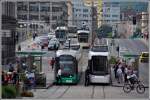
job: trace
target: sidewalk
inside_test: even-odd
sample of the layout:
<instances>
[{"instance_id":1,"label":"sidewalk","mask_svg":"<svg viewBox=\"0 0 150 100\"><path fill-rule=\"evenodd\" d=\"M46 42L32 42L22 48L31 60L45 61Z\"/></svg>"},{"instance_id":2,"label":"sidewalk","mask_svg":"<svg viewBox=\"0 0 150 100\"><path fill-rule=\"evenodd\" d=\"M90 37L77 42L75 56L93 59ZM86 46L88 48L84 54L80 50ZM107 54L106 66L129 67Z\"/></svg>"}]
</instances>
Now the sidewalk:
<instances>
[{"instance_id":1,"label":"sidewalk","mask_svg":"<svg viewBox=\"0 0 150 100\"><path fill-rule=\"evenodd\" d=\"M149 40L143 39L142 37L141 41L149 48Z\"/></svg>"},{"instance_id":2,"label":"sidewalk","mask_svg":"<svg viewBox=\"0 0 150 100\"><path fill-rule=\"evenodd\" d=\"M111 68L111 78L112 86L119 87L123 87L124 86L124 82L120 83L119 84L115 78L114 73L114 71L112 67Z\"/></svg>"}]
</instances>

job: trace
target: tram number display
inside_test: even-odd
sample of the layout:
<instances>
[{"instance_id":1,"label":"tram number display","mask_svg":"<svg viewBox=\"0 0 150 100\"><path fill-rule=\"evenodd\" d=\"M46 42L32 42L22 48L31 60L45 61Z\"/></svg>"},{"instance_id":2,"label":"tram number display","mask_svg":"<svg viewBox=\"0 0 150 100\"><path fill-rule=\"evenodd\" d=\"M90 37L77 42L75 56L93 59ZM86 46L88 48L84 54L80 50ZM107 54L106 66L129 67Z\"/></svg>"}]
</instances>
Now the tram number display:
<instances>
[{"instance_id":1,"label":"tram number display","mask_svg":"<svg viewBox=\"0 0 150 100\"><path fill-rule=\"evenodd\" d=\"M72 83L72 80L66 80L67 83Z\"/></svg>"}]
</instances>

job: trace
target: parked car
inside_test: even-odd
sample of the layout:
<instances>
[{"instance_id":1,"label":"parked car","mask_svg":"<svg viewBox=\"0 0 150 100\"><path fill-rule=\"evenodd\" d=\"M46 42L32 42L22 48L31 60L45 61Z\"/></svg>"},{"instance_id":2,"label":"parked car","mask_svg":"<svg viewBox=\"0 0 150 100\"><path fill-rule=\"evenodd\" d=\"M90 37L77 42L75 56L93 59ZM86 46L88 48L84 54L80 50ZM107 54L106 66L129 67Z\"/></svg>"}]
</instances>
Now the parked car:
<instances>
[{"instance_id":1,"label":"parked car","mask_svg":"<svg viewBox=\"0 0 150 100\"><path fill-rule=\"evenodd\" d=\"M41 36L36 38L40 39L38 40L40 41L39 44L42 48L47 47L50 39L49 38L48 36Z\"/></svg>"},{"instance_id":2,"label":"parked car","mask_svg":"<svg viewBox=\"0 0 150 100\"><path fill-rule=\"evenodd\" d=\"M49 40L50 39L55 38L55 34L53 33L48 33Z\"/></svg>"},{"instance_id":3,"label":"parked car","mask_svg":"<svg viewBox=\"0 0 150 100\"><path fill-rule=\"evenodd\" d=\"M140 62L143 62L141 63L146 62L146 64L149 60L149 53L147 52L142 52L140 56Z\"/></svg>"},{"instance_id":4,"label":"parked car","mask_svg":"<svg viewBox=\"0 0 150 100\"><path fill-rule=\"evenodd\" d=\"M58 49L60 45L59 46L59 41L57 39L53 38L49 41L48 48L48 50L58 50Z\"/></svg>"}]
</instances>

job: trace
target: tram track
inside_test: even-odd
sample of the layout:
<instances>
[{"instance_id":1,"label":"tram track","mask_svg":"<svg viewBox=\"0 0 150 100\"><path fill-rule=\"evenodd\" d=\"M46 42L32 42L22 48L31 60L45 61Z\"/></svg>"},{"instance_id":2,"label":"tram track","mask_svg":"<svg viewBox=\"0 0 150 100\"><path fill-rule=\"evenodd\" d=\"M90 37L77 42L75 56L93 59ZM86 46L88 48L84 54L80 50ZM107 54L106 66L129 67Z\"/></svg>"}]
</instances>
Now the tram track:
<instances>
[{"instance_id":1,"label":"tram track","mask_svg":"<svg viewBox=\"0 0 150 100\"><path fill-rule=\"evenodd\" d=\"M103 86L103 98L105 99L106 98L105 94L105 90L104 92L105 88L104 90L105 86Z\"/></svg>"},{"instance_id":2,"label":"tram track","mask_svg":"<svg viewBox=\"0 0 150 100\"><path fill-rule=\"evenodd\" d=\"M67 86L67 87L61 95L56 98L58 99L62 98L65 93L69 90L70 86Z\"/></svg>"},{"instance_id":3,"label":"tram track","mask_svg":"<svg viewBox=\"0 0 150 100\"><path fill-rule=\"evenodd\" d=\"M53 95L55 92L56 94L56 91L62 86L55 87L57 86L52 86L54 87L50 87L50 88L43 91L44 92L46 92L50 90L52 90L54 91L51 91L51 95Z\"/></svg>"},{"instance_id":4,"label":"tram track","mask_svg":"<svg viewBox=\"0 0 150 100\"><path fill-rule=\"evenodd\" d=\"M94 97L95 90L95 86L93 86L92 89L91 99L95 98Z\"/></svg>"}]
</instances>

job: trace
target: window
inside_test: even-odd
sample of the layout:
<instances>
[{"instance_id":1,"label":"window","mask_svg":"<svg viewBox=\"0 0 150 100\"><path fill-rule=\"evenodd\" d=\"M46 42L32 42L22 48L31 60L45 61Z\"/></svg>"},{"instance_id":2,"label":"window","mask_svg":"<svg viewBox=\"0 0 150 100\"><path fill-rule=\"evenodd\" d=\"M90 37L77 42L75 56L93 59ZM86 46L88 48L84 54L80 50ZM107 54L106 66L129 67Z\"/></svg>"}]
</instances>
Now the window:
<instances>
[{"instance_id":1,"label":"window","mask_svg":"<svg viewBox=\"0 0 150 100\"><path fill-rule=\"evenodd\" d=\"M94 73L98 73L103 74L107 73L108 69L107 71L107 67L108 63L107 65L108 61L107 63L107 57L105 56L92 56L92 62L91 60L92 66L92 70Z\"/></svg>"},{"instance_id":2,"label":"window","mask_svg":"<svg viewBox=\"0 0 150 100\"><path fill-rule=\"evenodd\" d=\"M30 11L38 12L39 11L39 7L37 6L30 6L29 8L29 12Z\"/></svg>"},{"instance_id":3,"label":"window","mask_svg":"<svg viewBox=\"0 0 150 100\"><path fill-rule=\"evenodd\" d=\"M110 17L110 14L105 14L102 16L106 17Z\"/></svg>"},{"instance_id":4,"label":"window","mask_svg":"<svg viewBox=\"0 0 150 100\"><path fill-rule=\"evenodd\" d=\"M88 42L88 38L89 38L88 34L83 33L79 33L81 34L78 34L78 41L82 43L87 43Z\"/></svg>"},{"instance_id":5,"label":"window","mask_svg":"<svg viewBox=\"0 0 150 100\"><path fill-rule=\"evenodd\" d=\"M112 15L112 17L118 17L118 15Z\"/></svg>"},{"instance_id":6,"label":"window","mask_svg":"<svg viewBox=\"0 0 150 100\"><path fill-rule=\"evenodd\" d=\"M57 7L52 7L52 12L58 12L62 10L61 8Z\"/></svg>"},{"instance_id":7,"label":"window","mask_svg":"<svg viewBox=\"0 0 150 100\"><path fill-rule=\"evenodd\" d=\"M29 15L29 20L38 20L38 15Z\"/></svg>"},{"instance_id":8,"label":"window","mask_svg":"<svg viewBox=\"0 0 150 100\"><path fill-rule=\"evenodd\" d=\"M40 10L42 12L49 12L50 10L50 8L45 6L42 6Z\"/></svg>"},{"instance_id":9,"label":"window","mask_svg":"<svg viewBox=\"0 0 150 100\"><path fill-rule=\"evenodd\" d=\"M57 16L53 16L52 19L53 20L57 20Z\"/></svg>"},{"instance_id":10,"label":"window","mask_svg":"<svg viewBox=\"0 0 150 100\"><path fill-rule=\"evenodd\" d=\"M25 20L27 20L27 15L18 15L18 17L17 15L18 19Z\"/></svg>"},{"instance_id":11,"label":"window","mask_svg":"<svg viewBox=\"0 0 150 100\"><path fill-rule=\"evenodd\" d=\"M83 12L88 12L88 9L83 9Z\"/></svg>"}]
</instances>

